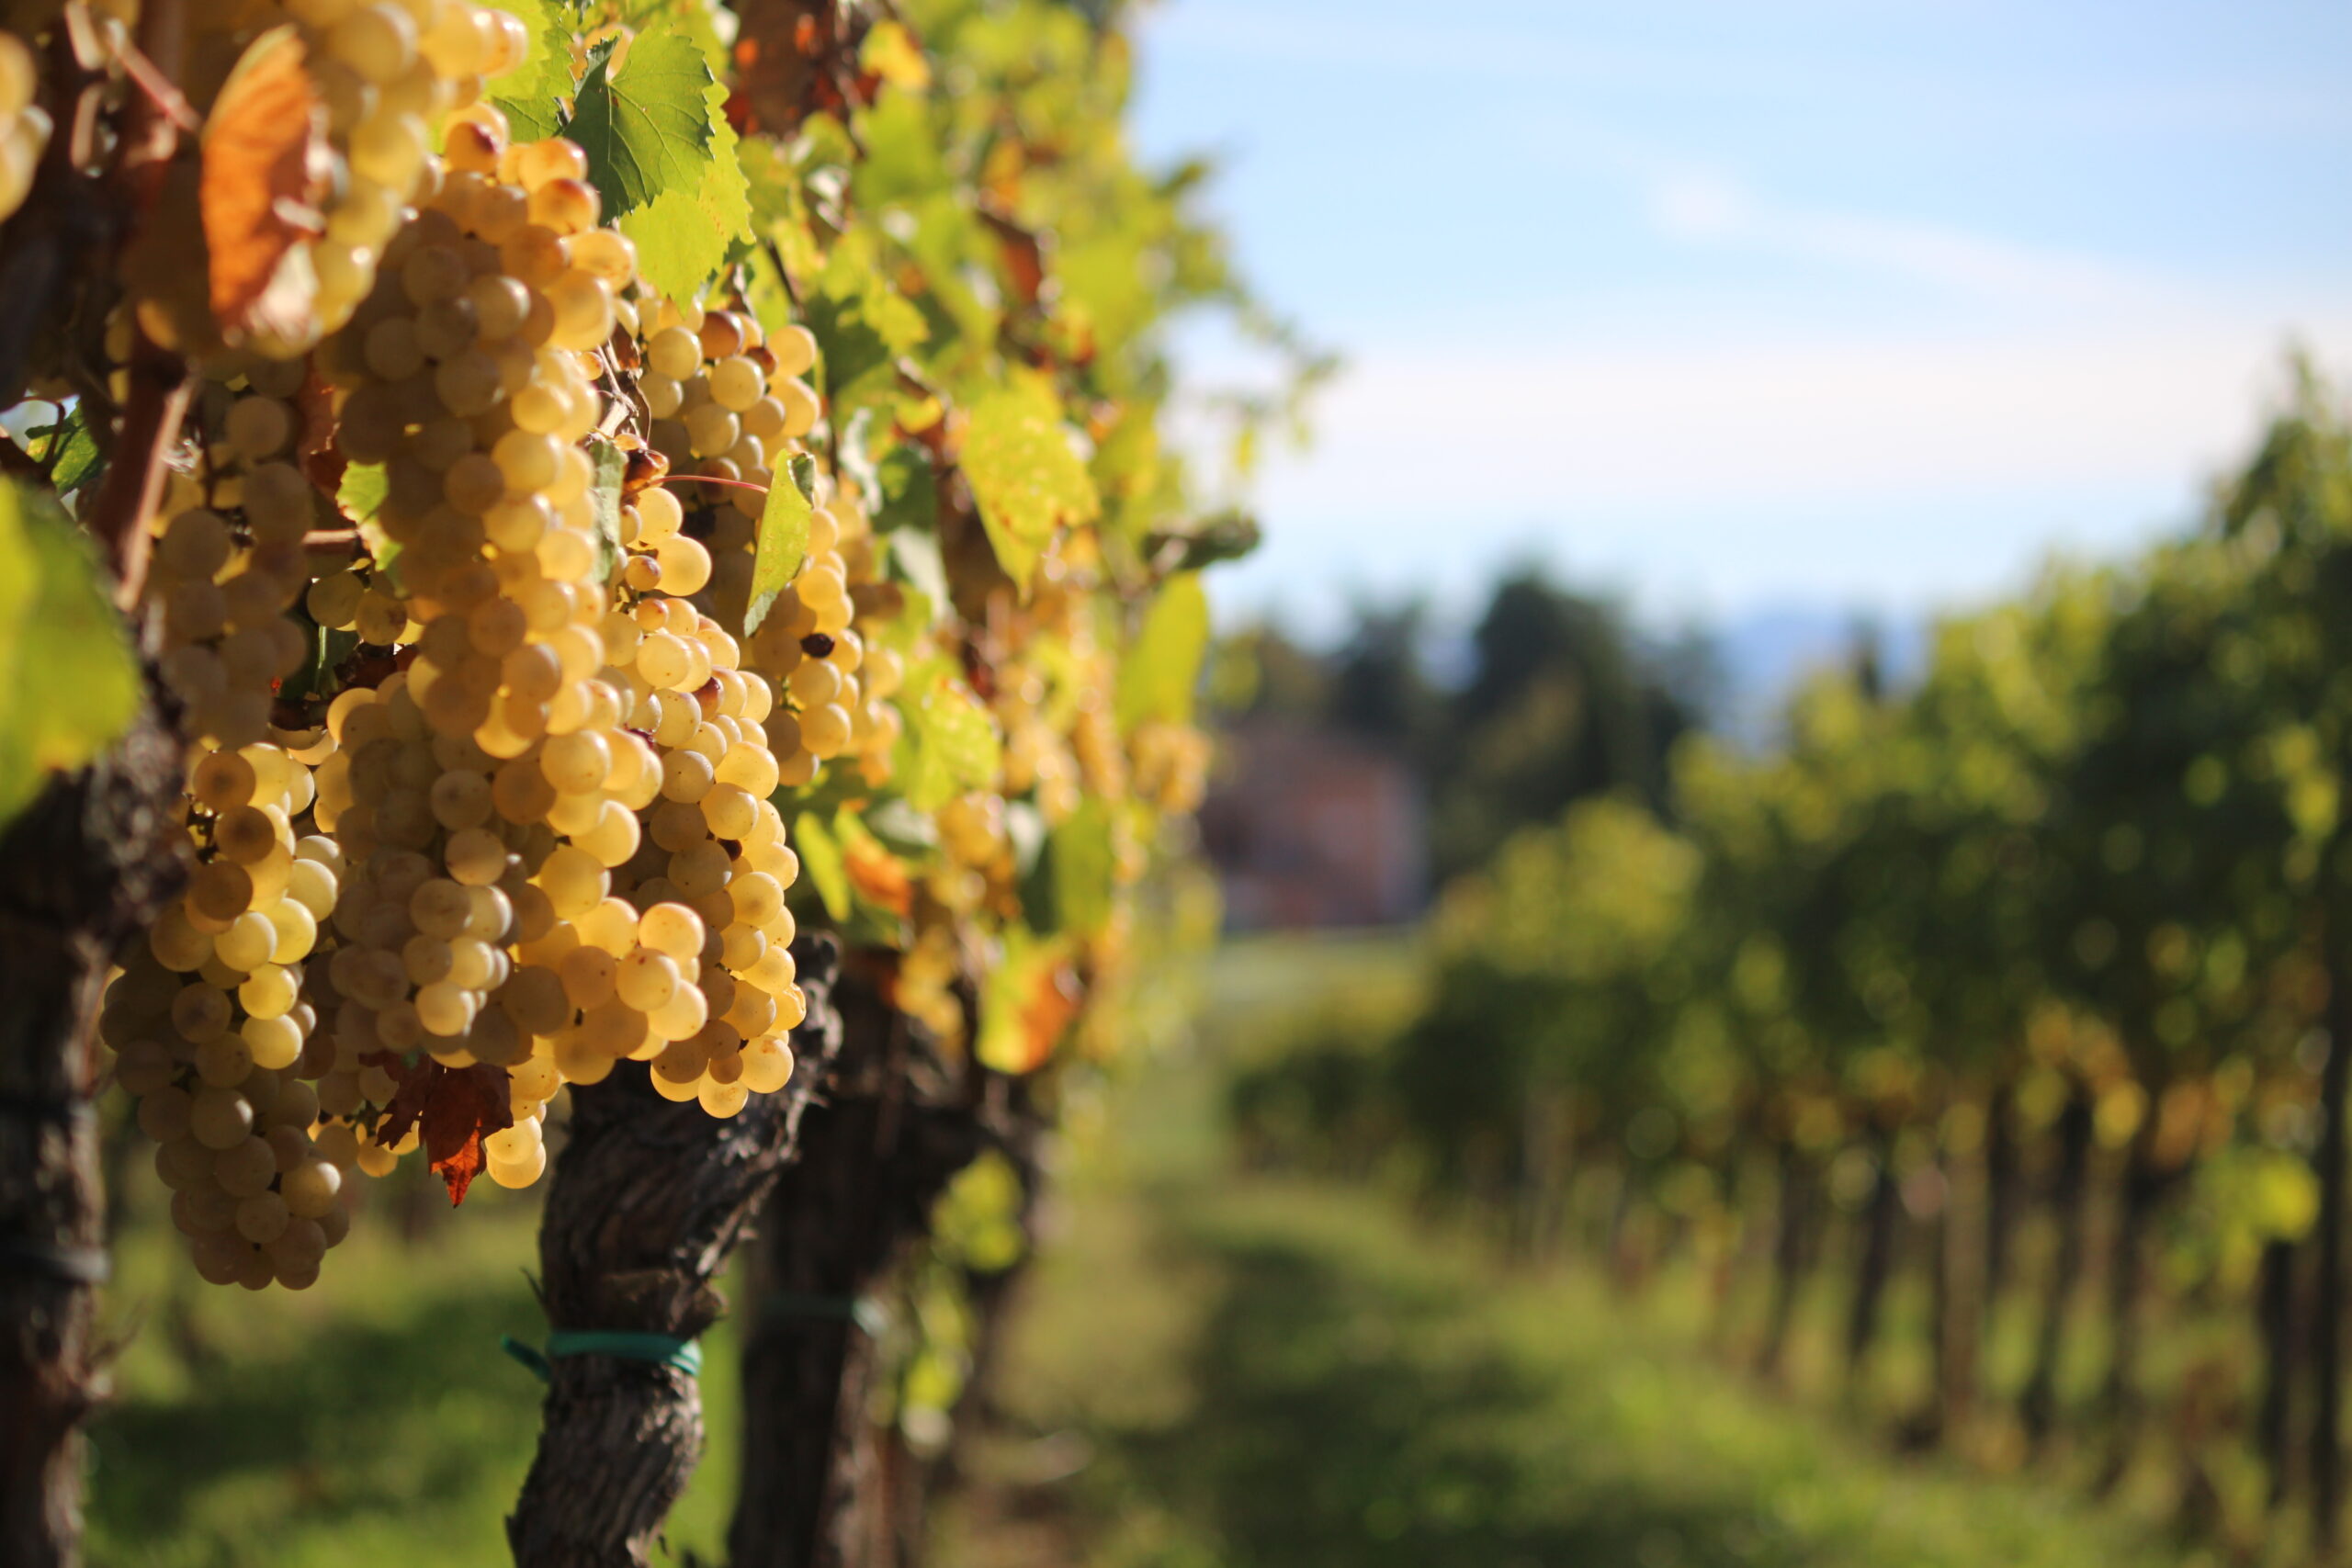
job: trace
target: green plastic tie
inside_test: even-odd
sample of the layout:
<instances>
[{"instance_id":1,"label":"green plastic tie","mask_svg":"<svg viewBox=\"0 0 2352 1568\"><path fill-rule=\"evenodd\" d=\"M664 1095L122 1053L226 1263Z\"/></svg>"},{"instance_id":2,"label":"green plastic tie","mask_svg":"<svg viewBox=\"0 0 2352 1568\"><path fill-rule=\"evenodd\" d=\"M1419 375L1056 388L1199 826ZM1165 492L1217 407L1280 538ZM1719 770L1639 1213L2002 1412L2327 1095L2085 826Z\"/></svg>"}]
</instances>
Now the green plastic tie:
<instances>
[{"instance_id":1,"label":"green plastic tie","mask_svg":"<svg viewBox=\"0 0 2352 1568\"><path fill-rule=\"evenodd\" d=\"M701 1353L696 1341L657 1333L617 1331L555 1331L549 1334L544 1351L509 1336L501 1336L503 1351L544 1382L551 1377L550 1360L571 1356L599 1355L664 1367L693 1379L701 1370Z\"/></svg>"}]
</instances>

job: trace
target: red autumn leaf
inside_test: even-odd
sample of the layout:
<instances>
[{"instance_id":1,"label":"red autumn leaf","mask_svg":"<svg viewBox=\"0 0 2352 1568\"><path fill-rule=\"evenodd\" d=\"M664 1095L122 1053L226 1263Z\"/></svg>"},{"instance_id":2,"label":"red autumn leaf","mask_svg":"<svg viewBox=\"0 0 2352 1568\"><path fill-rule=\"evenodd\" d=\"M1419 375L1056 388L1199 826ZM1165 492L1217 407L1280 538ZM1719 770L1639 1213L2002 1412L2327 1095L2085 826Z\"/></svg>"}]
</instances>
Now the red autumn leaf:
<instances>
[{"instance_id":1,"label":"red autumn leaf","mask_svg":"<svg viewBox=\"0 0 2352 1568\"><path fill-rule=\"evenodd\" d=\"M290 333L308 313L317 288L305 256L294 253L301 242L324 231L318 207L332 174L323 100L305 63L304 48L295 28L288 24L263 33L244 51L213 102L202 136L199 204L209 261L209 299L214 316L228 335L264 328Z\"/></svg>"},{"instance_id":2,"label":"red autumn leaf","mask_svg":"<svg viewBox=\"0 0 2352 1568\"><path fill-rule=\"evenodd\" d=\"M453 1207L462 1202L474 1177L480 1174L487 1164L480 1131L469 1134L463 1144L447 1156L434 1159L430 1168L442 1177L450 1193Z\"/></svg>"},{"instance_id":3,"label":"red autumn leaf","mask_svg":"<svg viewBox=\"0 0 2352 1568\"><path fill-rule=\"evenodd\" d=\"M395 1145L416 1126L431 1168L446 1181L453 1205L461 1203L472 1179L485 1168L482 1137L513 1125L507 1069L482 1064L453 1069L427 1058L411 1066L392 1059L383 1063L401 1085L373 1134L378 1144Z\"/></svg>"}]
</instances>

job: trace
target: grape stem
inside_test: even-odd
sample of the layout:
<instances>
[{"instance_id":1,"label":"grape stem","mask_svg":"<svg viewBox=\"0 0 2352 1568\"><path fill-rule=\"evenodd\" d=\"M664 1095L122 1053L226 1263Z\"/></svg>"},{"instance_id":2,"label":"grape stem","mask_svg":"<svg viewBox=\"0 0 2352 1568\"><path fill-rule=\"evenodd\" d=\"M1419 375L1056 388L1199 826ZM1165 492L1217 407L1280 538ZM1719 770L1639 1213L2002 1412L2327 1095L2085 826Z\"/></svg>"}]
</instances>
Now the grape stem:
<instances>
[{"instance_id":1,"label":"grape stem","mask_svg":"<svg viewBox=\"0 0 2352 1568\"><path fill-rule=\"evenodd\" d=\"M746 481L710 476L670 474L652 482L659 484L684 483L701 483L749 490L763 495L767 493L769 487L755 484Z\"/></svg>"},{"instance_id":2,"label":"grape stem","mask_svg":"<svg viewBox=\"0 0 2352 1568\"><path fill-rule=\"evenodd\" d=\"M141 8L136 41L120 44L118 54L143 93L130 103L115 165L115 177L127 187L142 216L159 197L165 169L176 152L181 129L194 130L191 111L174 82L185 51L185 19L180 0L159 0Z\"/></svg>"},{"instance_id":3,"label":"grape stem","mask_svg":"<svg viewBox=\"0 0 2352 1568\"><path fill-rule=\"evenodd\" d=\"M142 332L137 334L127 367L130 386L114 455L93 499L88 515L90 530L107 549L117 578L116 604L128 614L138 604L143 587L153 540L145 523L159 501L166 469L165 457L185 416L192 385L185 359L157 345Z\"/></svg>"},{"instance_id":4,"label":"grape stem","mask_svg":"<svg viewBox=\"0 0 2352 1568\"><path fill-rule=\"evenodd\" d=\"M112 44L115 57L130 81L145 95L155 112L183 133L194 135L201 131L201 122L183 94L137 45L126 39Z\"/></svg>"}]
</instances>

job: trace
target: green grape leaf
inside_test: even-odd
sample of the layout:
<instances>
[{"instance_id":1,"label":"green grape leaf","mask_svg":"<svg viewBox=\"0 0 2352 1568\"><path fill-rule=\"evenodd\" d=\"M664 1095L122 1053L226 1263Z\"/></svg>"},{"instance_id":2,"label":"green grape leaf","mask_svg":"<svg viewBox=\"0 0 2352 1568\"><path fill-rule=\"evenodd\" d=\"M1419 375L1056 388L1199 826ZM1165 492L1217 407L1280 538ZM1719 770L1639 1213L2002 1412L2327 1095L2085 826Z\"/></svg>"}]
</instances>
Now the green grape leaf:
<instances>
[{"instance_id":1,"label":"green grape leaf","mask_svg":"<svg viewBox=\"0 0 2352 1568\"><path fill-rule=\"evenodd\" d=\"M879 501L873 518L875 527L884 531L909 529L928 533L936 527L938 508L936 470L927 449L910 442L893 448L876 467Z\"/></svg>"},{"instance_id":2,"label":"green grape leaf","mask_svg":"<svg viewBox=\"0 0 2352 1568\"><path fill-rule=\"evenodd\" d=\"M399 560L402 549L375 520L389 491L388 469L382 464L350 464L345 470L335 496L338 510L355 525L377 571L390 586L397 589L400 582Z\"/></svg>"},{"instance_id":3,"label":"green grape leaf","mask_svg":"<svg viewBox=\"0 0 2352 1568\"><path fill-rule=\"evenodd\" d=\"M857 409L850 417L839 441L841 469L861 489L875 528L885 533L906 527L934 528L937 515L936 473L928 450L914 442L896 440L887 428L878 438L875 434L876 411L870 407Z\"/></svg>"},{"instance_id":4,"label":"green grape leaf","mask_svg":"<svg viewBox=\"0 0 2352 1568\"><path fill-rule=\"evenodd\" d=\"M706 114L713 131L708 161L695 184L662 190L650 203L622 215L616 224L637 247L639 275L667 298L692 299L721 270L733 248L753 237L749 185L738 156L739 139L724 117L725 89L715 85L705 91Z\"/></svg>"},{"instance_id":5,"label":"green grape leaf","mask_svg":"<svg viewBox=\"0 0 2352 1568\"><path fill-rule=\"evenodd\" d=\"M639 31L662 23L674 28L699 47L714 73L724 74L729 68L729 44L720 39L713 19L719 7L701 0L616 0L620 21Z\"/></svg>"},{"instance_id":6,"label":"green grape leaf","mask_svg":"<svg viewBox=\"0 0 2352 1568\"><path fill-rule=\"evenodd\" d=\"M1088 797L1066 819L1046 832L1044 852L1024 892L1023 905L1031 921L1041 932L1066 931L1090 935L1102 929L1112 913L1115 864L1111 817L1108 807L1099 798Z\"/></svg>"},{"instance_id":7,"label":"green grape leaf","mask_svg":"<svg viewBox=\"0 0 2352 1568\"><path fill-rule=\"evenodd\" d=\"M365 523L373 519L389 491L388 471L383 464L353 464L346 467L336 493L336 502L343 513L354 523Z\"/></svg>"},{"instance_id":8,"label":"green grape leaf","mask_svg":"<svg viewBox=\"0 0 2352 1568\"><path fill-rule=\"evenodd\" d=\"M1008 384L982 395L969 409L960 460L997 558L1011 578L1025 588L1040 553L1060 527L1093 521L1101 507L1091 477L1063 423L1061 405L1046 377L1018 372Z\"/></svg>"},{"instance_id":9,"label":"green grape leaf","mask_svg":"<svg viewBox=\"0 0 2352 1568\"><path fill-rule=\"evenodd\" d=\"M1001 758L1001 742L992 715L955 675L947 660L933 660L910 677L901 710L906 718L910 766L905 771L902 795L918 810L935 811L956 795L986 786L996 776Z\"/></svg>"},{"instance_id":10,"label":"green grape leaf","mask_svg":"<svg viewBox=\"0 0 2352 1568\"><path fill-rule=\"evenodd\" d=\"M122 620L110 600L93 545L47 498L9 484L0 484L0 824L12 818L37 795L47 773L82 767L116 740L137 716L142 698L142 680Z\"/></svg>"},{"instance_id":11,"label":"green grape leaf","mask_svg":"<svg viewBox=\"0 0 2352 1568\"><path fill-rule=\"evenodd\" d=\"M1209 639L1210 617L1205 595L1196 573L1185 572L1169 578L1146 615L1143 626L1122 662L1117 682L1116 713L1123 729L1153 718L1189 724L1193 713L1194 690Z\"/></svg>"},{"instance_id":12,"label":"green grape leaf","mask_svg":"<svg viewBox=\"0 0 2352 1568\"><path fill-rule=\"evenodd\" d=\"M566 10L554 0L503 0L503 7L521 18L529 36L529 51L522 64L501 78L490 101L504 114L515 142L547 139L558 133L566 103L575 92L571 49L573 28Z\"/></svg>"},{"instance_id":13,"label":"green grape leaf","mask_svg":"<svg viewBox=\"0 0 2352 1568\"><path fill-rule=\"evenodd\" d=\"M929 105L922 96L903 91L886 92L858 117L857 124L866 154L857 164L854 180L861 204L869 209L915 200L928 193L953 186L944 163L951 141L933 123Z\"/></svg>"},{"instance_id":14,"label":"green grape leaf","mask_svg":"<svg viewBox=\"0 0 2352 1568\"><path fill-rule=\"evenodd\" d=\"M695 193L715 156L717 138L709 96L716 80L699 46L664 24L638 34L618 73L611 70L612 42L598 45L578 88L572 111L560 132L582 147L588 159L590 182L603 194L608 220L650 206L664 192Z\"/></svg>"},{"instance_id":15,"label":"green grape leaf","mask_svg":"<svg viewBox=\"0 0 2352 1568\"><path fill-rule=\"evenodd\" d=\"M621 568L623 552L620 520L623 481L627 465L626 456L615 442L594 435L586 444L593 469L589 496L599 555L599 581L609 584Z\"/></svg>"},{"instance_id":16,"label":"green grape leaf","mask_svg":"<svg viewBox=\"0 0 2352 1568\"><path fill-rule=\"evenodd\" d=\"M62 411L57 422L28 433L41 439L34 455L46 469L51 484L59 497L70 497L99 477L102 456L79 402Z\"/></svg>"},{"instance_id":17,"label":"green grape leaf","mask_svg":"<svg viewBox=\"0 0 2352 1568\"><path fill-rule=\"evenodd\" d=\"M849 919L852 904L852 891L842 844L825 817L814 812L805 812L795 818L789 841L798 855L806 881L818 895L827 913L836 923Z\"/></svg>"},{"instance_id":18,"label":"green grape leaf","mask_svg":"<svg viewBox=\"0 0 2352 1568\"><path fill-rule=\"evenodd\" d=\"M833 247L807 306L807 325L819 341L827 397L837 405L857 398L886 394L897 389L892 368L896 357L911 352L927 339L930 329L922 313L889 282L869 235L854 230Z\"/></svg>"},{"instance_id":19,"label":"green grape leaf","mask_svg":"<svg viewBox=\"0 0 2352 1568\"><path fill-rule=\"evenodd\" d=\"M781 591L792 581L805 558L813 502L814 469L811 460L800 457L775 474L768 490L755 537L753 572L744 622L744 634L748 637L763 623Z\"/></svg>"}]
</instances>

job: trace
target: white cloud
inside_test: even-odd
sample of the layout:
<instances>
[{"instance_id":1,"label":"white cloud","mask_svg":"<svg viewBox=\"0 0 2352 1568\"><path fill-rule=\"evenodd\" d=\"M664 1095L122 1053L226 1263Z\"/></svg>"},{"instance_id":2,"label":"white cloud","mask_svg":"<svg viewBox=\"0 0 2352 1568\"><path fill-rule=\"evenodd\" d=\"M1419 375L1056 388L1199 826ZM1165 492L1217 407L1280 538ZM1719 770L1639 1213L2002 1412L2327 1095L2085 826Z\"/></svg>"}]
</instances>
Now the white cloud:
<instances>
[{"instance_id":1,"label":"white cloud","mask_svg":"<svg viewBox=\"0 0 2352 1568\"><path fill-rule=\"evenodd\" d=\"M2071 336L2048 333L1975 337L1917 334L1671 343L1615 341L1411 348L1363 355L1317 407L1317 443L1304 457L1275 457L1261 490L1265 505L1331 512L1394 503L1399 454L1425 453L1444 465L1454 502L1529 517L1558 513L1563 506L1636 501L1781 501L1925 487L2098 483L2197 474L2229 460L2256 430L2261 397L2277 387L2288 325L2256 320L2181 318ZM2352 363L2352 303L2303 325L2324 363Z\"/></svg>"},{"instance_id":2,"label":"white cloud","mask_svg":"<svg viewBox=\"0 0 2352 1568\"><path fill-rule=\"evenodd\" d=\"M1223 578L1230 604L1282 603L1314 626L1334 625L1349 592L1428 590L1458 599L1510 558L1538 553L1621 583L1646 604L1735 608L1782 597L1915 607L2005 591L2057 545L2112 553L2192 513L2202 481L2244 457L2283 382L2284 325L2263 319L2180 316L2095 333L1658 342L1630 337L1571 343L1397 344L1363 356L1320 402L1312 449L1272 456L1252 497L1271 533L1264 557ZM2352 302L2302 316L2302 339L2338 374L2352 368Z\"/></svg>"},{"instance_id":3,"label":"white cloud","mask_svg":"<svg viewBox=\"0 0 2352 1568\"><path fill-rule=\"evenodd\" d=\"M1652 217L1668 234L1692 242L1819 260L1989 297L2100 308L2180 299L2181 291L2156 277L2094 257L2007 242L1946 226L1841 211L1809 210L1770 204L1721 175L1704 170L1677 170L1651 175L1645 196Z\"/></svg>"}]
</instances>

